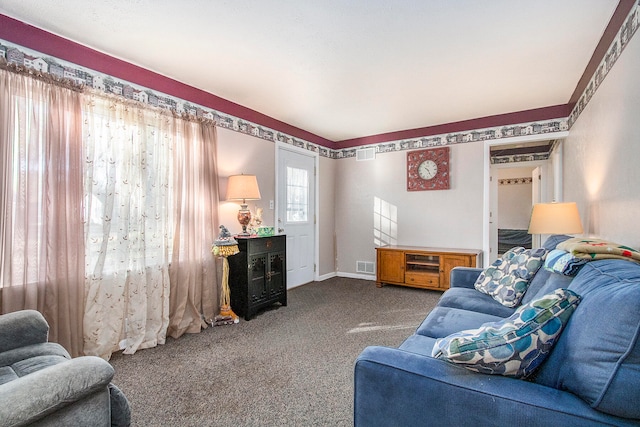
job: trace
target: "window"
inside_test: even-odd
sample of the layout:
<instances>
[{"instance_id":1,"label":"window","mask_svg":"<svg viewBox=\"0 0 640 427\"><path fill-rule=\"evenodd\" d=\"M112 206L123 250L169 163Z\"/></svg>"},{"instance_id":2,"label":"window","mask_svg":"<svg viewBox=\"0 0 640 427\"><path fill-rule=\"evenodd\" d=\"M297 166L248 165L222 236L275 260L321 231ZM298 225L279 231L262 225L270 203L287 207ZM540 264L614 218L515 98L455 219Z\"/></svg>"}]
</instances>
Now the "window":
<instances>
[{"instance_id":1,"label":"window","mask_svg":"<svg viewBox=\"0 0 640 427\"><path fill-rule=\"evenodd\" d=\"M95 100L92 112L87 112L85 132L90 135L86 145L88 162L85 166L85 220L87 224L87 273L99 277L105 274L123 273L129 271L142 271L151 266L159 267L168 264L172 243L170 202L172 190L169 135L163 127L165 123L150 111L140 110L133 114L123 106L112 106L108 114L101 110L100 100Z\"/></svg>"},{"instance_id":2,"label":"window","mask_svg":"<svg viewBox=\"0 0 640 427\"><path fill-rule=\"evenodd\" d=\"M286 214L287 222L304 222L308 221L309 200L308 185L308 170L290 167L287 167L287 174L286 191L287 195Z\"/></svg>"}]
</instances>

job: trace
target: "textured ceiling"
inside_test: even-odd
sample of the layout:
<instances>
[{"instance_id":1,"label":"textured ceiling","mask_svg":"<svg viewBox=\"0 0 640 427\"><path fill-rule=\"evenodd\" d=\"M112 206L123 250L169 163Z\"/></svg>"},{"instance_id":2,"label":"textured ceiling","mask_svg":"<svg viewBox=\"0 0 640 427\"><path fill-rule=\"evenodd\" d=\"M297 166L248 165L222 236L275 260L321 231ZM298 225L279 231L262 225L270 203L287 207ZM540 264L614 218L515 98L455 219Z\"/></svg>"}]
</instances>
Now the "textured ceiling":
<instances>
[{"instance_id":1,"label":"textured ceiling","mask_svg":"<svg viewBox=\"0 0 640 427\"><path fill-rule=\"evenodd\" d=\"M46 0L0 0L1 13L229 100L333 141L434 125L567 103L616 7L618 0L331 0L314 1L288 0Z\"/></svg>"}]
</instances>

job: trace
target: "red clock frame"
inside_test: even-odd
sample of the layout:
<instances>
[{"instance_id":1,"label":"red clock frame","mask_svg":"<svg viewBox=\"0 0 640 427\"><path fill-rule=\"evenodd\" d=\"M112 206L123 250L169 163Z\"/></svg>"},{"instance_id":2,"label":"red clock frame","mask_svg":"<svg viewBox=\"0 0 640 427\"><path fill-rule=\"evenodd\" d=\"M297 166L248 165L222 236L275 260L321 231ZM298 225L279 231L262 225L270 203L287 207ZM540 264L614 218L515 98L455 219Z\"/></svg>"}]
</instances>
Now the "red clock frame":
<instances>
[{"instance_id":1,"label":"red clock frame","mask_svg":"<svg viewBox=\"0 0 640 427\"><path fill-rule=\"evenodd\" d=\"M412 151L407 153L407 191L445 190L450 188L450 157L449 147L440 147L440 148ZM438 168L436 175L433 178L426 180L420 177L418 170L420 164L428 160L435 162Z\"/></svg>"}]
</instances>

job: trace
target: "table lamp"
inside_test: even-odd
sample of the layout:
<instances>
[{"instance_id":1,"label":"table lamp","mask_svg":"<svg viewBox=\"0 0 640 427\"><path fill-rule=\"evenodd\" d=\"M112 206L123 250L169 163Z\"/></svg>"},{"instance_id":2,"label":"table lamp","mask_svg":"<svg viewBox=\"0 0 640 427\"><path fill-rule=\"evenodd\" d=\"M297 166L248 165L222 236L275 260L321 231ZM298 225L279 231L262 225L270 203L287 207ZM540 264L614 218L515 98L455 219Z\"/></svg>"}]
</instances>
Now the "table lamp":
<instances>
[{"instance_id":1,"label":"table lamp","mask_svg":"<svg viewBox=\"0 0 640 427\"><path fill-rule=\"evenodd\" d=\"M528 233L531 234L578 234L583 233L583 229L580 218L576 202L553 203L538 203L533 206L531 218Z\"/></svg>"},{"instance_id":2,"label":"table lamp","mask_svg":"<svg viewBox=\"0 0 640 427\"><path fill-rule=\"evenodd\" d=\"M255 175L246 175L242 174L229 176L227 190L227 201L236 201L241 200L241 206L237 216L238 220L242 227L242 231L240 235L248 236L247 227L251 220L251 212L247 207L246 200L260 200L261 196L256 177Z\"/></svg>"}]
</instances>

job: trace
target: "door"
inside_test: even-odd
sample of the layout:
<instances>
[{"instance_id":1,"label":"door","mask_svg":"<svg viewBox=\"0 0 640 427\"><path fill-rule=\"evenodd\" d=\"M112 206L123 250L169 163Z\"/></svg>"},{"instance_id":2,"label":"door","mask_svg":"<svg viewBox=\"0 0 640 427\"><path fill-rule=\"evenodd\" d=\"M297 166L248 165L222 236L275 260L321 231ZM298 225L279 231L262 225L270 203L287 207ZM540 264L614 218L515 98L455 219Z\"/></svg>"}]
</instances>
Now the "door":
<instances>
[{"instance_id":1,"label":"door","mask_svg":"<svg viewBox=\"0 0 640 427\"><path fill-rule=\"evenodd\" d=\"M286 247L287 289L313 281L315 274L315 232L316 214L315 191L316 184L315 175L315 166L317 155L290 147L279 145L277 153L277 208L276 212L277 234L286 234Z\"/></svg>"}]
</instances>

